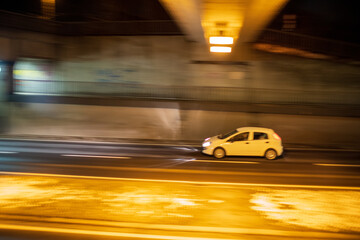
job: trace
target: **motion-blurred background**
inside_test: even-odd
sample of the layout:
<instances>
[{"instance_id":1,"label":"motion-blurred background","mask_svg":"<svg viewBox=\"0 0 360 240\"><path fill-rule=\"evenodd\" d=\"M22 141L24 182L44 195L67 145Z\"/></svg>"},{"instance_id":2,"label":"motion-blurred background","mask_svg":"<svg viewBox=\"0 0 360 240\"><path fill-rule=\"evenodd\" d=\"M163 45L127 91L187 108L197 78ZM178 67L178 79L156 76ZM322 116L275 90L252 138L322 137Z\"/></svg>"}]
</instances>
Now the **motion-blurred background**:
<instances>
[{"instance_id":1,"label":"motion-blurred background","mask_svg":"<svg viewBox=\"0 0 360 240\"><path fill-rule=\"evenodd\" d=\"M354 1L326 0L276 0L272 1L254 0L205 0L201 1L139 0L126 1L122 0L86 1L54 0L13 0L0 2L0 65L1 101L0 130L2 135L60 137L92 137L197 141L209 136L247 125L275 128L283 138L284 144L317 145L349 147L358 147L360 138L359 111L360 98L359 89L359 23ZM212 44L208 41L214 36L232 38L233 44ZM224 46L229 53L213 53L210 47Z\"/></svg>"}]
</instances>

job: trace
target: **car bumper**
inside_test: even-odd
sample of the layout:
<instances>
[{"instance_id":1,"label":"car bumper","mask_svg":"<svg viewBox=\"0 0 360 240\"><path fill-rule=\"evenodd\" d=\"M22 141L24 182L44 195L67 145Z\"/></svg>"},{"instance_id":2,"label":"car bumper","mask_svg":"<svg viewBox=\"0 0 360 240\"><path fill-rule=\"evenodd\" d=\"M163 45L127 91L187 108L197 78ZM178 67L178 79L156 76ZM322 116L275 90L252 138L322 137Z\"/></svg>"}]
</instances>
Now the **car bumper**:
<instances>
[{"instance_id":1,"label":"car bumper","mask_svg":"<svg viewBox=\"0 0 360 240\"><path fill-rule=\"evenodd\" d=\"M200 151L204 154L208 155L212 155L213 153L213 148L207 147L202 147L202 151Z\"/></svg>"},{"instance_id":2,"label":"car bumper","mask_svg":"<svg viewBox=\"0 0 360 240\"><path fill-rule=\"evenodd\" d=\"M283 146L277 148L276 149L278 156L281 156L283 153Z\"/></svg>"}]
</instances>

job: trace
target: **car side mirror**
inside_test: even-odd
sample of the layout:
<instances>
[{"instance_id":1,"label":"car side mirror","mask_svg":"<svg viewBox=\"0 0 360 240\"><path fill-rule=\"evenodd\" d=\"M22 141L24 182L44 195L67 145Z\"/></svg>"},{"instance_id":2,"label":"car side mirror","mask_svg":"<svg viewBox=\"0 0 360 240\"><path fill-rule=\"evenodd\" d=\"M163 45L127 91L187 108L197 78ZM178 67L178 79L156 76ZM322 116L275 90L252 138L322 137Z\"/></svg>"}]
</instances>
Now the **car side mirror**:
<instances>
[{"instance_id":1,"label":"car side mirror","mask_svg":"<svg viewBox=\"0 0 360 240\"><path fill-rule=\"evenodd\" d=\"M227 139L227 142L231 142L231 143L235 141L233 139L229 139L228 141Z\"/></svg>"}]
</instances>

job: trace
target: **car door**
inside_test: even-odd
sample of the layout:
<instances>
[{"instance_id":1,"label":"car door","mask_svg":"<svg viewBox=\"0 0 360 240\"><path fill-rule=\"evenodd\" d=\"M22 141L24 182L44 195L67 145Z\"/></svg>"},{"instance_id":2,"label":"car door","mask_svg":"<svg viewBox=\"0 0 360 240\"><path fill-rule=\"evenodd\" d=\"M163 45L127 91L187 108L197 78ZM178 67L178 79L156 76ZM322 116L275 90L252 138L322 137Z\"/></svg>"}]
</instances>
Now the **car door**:
<instances>
[{"instance_id":1,"label":"car door","mask_svg":"<svg viewBox=\"0 0 360 240\"><path fill-rule=\"evenodd\" d=\"M267 133L259 131L255 131L252 135L251 142L250 140L249 146L249 150L251 155L254 156L261 156L264 154L265 150L269 148L271 144L270 143L269 137Z\"/></svg>"},{"instance_id":2,"label":"car door","mask_svg":"<svg viewBox=\"0 0 360 240\"><path fill-rule=\"evenodd\" d=\"M237 134L229 139L228 139L226 143L223 144L223 146L225 150L227 155L248 155L250 154L249 147L249 140L248 142L250 132L242 132L238 134Z\"/></svg>"}]
</instances>

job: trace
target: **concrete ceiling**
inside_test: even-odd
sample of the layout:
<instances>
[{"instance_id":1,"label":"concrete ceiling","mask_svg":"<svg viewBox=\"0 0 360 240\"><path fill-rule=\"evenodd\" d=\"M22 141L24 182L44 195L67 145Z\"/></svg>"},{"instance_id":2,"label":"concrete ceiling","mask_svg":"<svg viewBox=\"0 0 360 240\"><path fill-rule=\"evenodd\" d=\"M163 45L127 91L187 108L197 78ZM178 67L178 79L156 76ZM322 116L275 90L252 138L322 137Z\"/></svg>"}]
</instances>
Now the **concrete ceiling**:
<instances>
[{"instance_id":1,"label":"concrete ceiling","mask_svg":"<svg viewBox=\"0 0 360 240\"><path fill-rule=\"evenodd\" d=\"M184 32L189 40L199 42L208 42L209 36L226 36L233 37L237 43L253 42L261 31L284 6L288 0L158 0L162 4L178 23L180 27Z\"/></svg>"}]
</instances>

